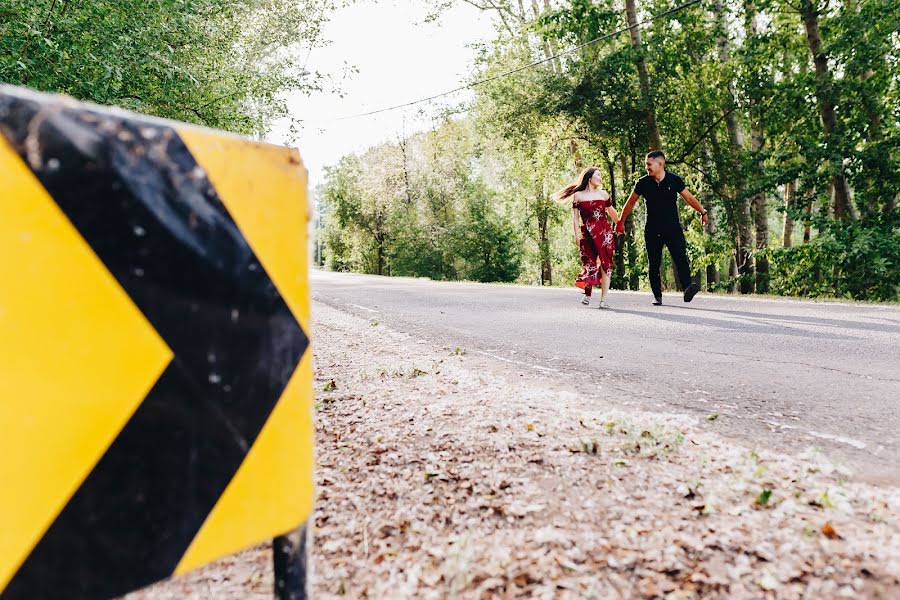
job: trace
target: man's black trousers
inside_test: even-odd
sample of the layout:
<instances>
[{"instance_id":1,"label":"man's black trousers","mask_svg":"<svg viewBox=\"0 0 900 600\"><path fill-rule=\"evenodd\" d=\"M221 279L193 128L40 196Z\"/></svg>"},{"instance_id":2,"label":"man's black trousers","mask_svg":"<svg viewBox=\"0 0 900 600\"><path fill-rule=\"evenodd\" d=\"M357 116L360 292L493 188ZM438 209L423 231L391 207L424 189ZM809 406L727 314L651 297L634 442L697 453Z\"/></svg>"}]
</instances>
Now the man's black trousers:
<instances>
[{"instance_id":1,"label":"man's black trousers","mask_svg":"<svg viewBox=\"0 0 900 600\"><path fill-rule=\"evenodd\" d=\"M654 297L661 297L661 281L660 268L662 260L662 251L664 245L668 248L676 268L683 290L691 284L691 274L686 252L686 243L682 229L678 227L671 228L651 229L645 229L645 241L649 262L649 280Z\"/></svg>"}]
</instances>

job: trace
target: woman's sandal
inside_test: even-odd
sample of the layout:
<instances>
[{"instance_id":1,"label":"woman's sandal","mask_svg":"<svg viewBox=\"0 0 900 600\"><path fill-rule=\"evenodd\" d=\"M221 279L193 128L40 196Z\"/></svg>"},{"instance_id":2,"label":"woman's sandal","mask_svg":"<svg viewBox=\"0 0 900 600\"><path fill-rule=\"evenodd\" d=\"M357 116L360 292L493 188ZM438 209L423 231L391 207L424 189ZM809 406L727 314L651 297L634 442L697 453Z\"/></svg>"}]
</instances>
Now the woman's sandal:
<instances>
[{"instance_id":1,"label":"woman's sandal","mask_svg":"<svg viewBox=\"0 0 900 600\"><path fill-rule=\"evenodd\" d=\"M581 304L586 306L590 304L590 299L587 297L585 297L581 299Z\"/></svg>"}]
</instances>

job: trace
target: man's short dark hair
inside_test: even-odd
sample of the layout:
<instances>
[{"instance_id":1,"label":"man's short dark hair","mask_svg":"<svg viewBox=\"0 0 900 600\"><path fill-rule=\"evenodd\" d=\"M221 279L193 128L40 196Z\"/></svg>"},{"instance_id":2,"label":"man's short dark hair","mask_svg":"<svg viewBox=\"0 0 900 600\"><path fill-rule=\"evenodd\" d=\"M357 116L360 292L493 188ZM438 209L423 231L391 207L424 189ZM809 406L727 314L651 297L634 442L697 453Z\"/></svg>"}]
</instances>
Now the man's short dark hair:
<instances>
[{"instance_id":1,"label":"man's short dark hair","mask_svg":"<svg viewBox=\"0 0 900 600\"><path fill-rule=\"evenodd\" d=\"M665 162L665 157L664 152L656 150L658 151L653 151L649 152L646 156L647 159L661 159Z\"/></svg>"}]
</instances>

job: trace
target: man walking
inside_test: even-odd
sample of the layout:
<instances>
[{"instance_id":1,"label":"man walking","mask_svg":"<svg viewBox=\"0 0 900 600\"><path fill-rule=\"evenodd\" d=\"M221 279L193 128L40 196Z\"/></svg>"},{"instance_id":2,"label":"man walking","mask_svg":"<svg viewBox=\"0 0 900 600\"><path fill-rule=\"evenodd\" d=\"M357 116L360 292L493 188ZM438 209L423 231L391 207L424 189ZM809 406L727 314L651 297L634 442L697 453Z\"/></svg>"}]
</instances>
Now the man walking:
<instances>
[{"instance_id":1,"label":"man walking","mask_svg":"<svg viewBox=\"0 0 900 600\"><path fill-rule=\"evenodd\" d=\"M699 284L691 282L691 273L686 252L686 243L678 216L677 197L680 194L686 203L702 215L701 220L705 226L708 221L707 212L693 195L686 189L684 181L678 176L665 169L665 157L662 151L653 151L646 155L645 164L647 174L635 183L633 190L622 211L620 220L616 227L616 234L623 234L625 221L640 196L644 197L647 207L647 217L644 235L649 263L649 279L654 299L653 304L658 306L662 304L660 268L664 244L668 248L676 267L681 284L684 289L684 302L690 302L699 290Z\"/></svg>"}]
</instances>

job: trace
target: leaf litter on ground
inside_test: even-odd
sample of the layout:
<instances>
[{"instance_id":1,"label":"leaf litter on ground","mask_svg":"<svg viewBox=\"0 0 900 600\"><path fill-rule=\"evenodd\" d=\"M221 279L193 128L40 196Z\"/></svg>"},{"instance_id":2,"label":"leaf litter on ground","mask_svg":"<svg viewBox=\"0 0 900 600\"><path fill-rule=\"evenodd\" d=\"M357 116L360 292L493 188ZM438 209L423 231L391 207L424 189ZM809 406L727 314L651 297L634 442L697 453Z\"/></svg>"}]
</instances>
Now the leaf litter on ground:
<instances>
[{"instance_id":1,"label":"leaf litter on ground","mask_svg":"<svg viewBox=\"0 0 900 600\"><path fill-rule=\"evenodd\" d=\"M317 390L335 380L345 381L316 412L317 495L311 556L311 596L318 598L510 598L892 598L900 585L900 489L844 481L839 468L813 449L795 458L743 446L702 428L696 420L680 415L647 413L624 408L613 398L584 398L546 374L527 372L480 355L439 348L320 304L314 320ZM133 598L166 598L166 586L204 586L218 598L254 597L251 589L231 595L235 580L217 563L182 578L152 587ZM229 559L266 572L253 588L271 583L270 550L261 545Z\"/></svg>"}]
</instances>

